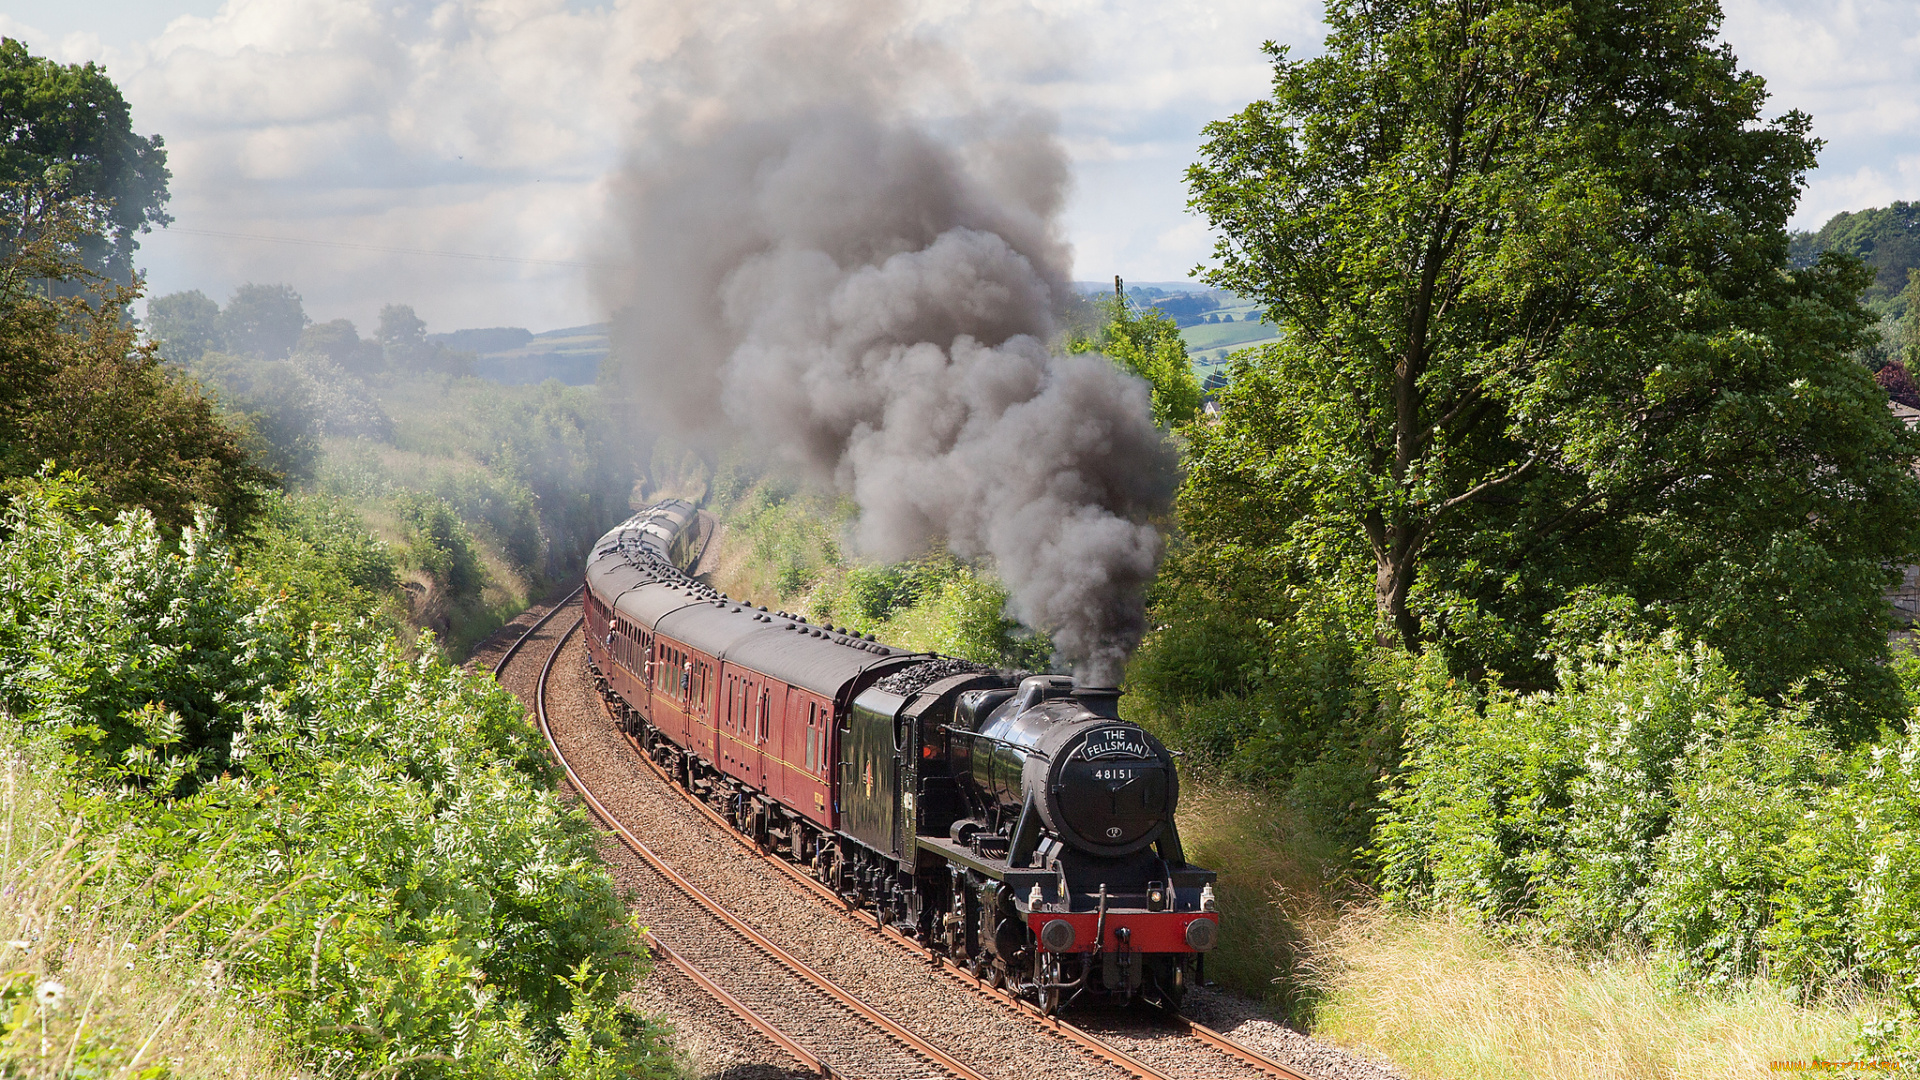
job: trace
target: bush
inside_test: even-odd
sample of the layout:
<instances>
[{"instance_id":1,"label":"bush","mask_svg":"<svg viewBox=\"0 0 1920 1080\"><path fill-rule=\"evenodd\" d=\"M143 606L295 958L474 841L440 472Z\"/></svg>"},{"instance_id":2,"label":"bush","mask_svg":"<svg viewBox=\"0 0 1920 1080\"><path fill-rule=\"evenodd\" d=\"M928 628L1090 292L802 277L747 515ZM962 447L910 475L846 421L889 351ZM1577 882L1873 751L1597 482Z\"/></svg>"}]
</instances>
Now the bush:
<instances>
[{"instance_id":1,"label":"bush","mask_svg":"<svg viewBox=\"0 0 1920 1080\"><path fill-rule=\"evenodd\" d=\"M279 598L257 594L237 572L231 551L201 524L169 546L144 512L98 526L71 513L87 504L85 488L57 482L24 493L9 517L0 570L16 585L0 598L0 705L30 733L60 745L77 809L99 834L88 847L100 866L87 888L121 896L161 924L154 959L213 972L244 1007L289 1038L297 1054L327 1072L425 1077L661 1076L669 1071L654 1028L616 1003L646 962L580 813L559 802L541 744L518 703L487 679L452 669L431 648L417 655L364 619L295 631Z\"/></svg>"},{"instance_id":2,"label":"bush","mask_svg":"<svg viewBox=\"0 0 1920 1080\"><path fill-rule=\"evenodd\" d=\"M1898 1008L1862 1034L1867 1050L1920 1061L1920 739L1914 729L1850 751L1837 746L1815 703L1792 699L1776 707L1748 694L1715 650L1667 634L1647 642L1609 638L1604 646L1560 663L1560 690L1526 695L1469 688L1446 678L1443 660L1429 658L1409 684L1407 758L1375 838L1383 892L1390 904L1464 915L1499 932L1541 937L1593 956L1617 947L1650 949L1669 958L1686 981L1730 988L1756 976L1770 977L1804 998L1834 989L1885 988ZM1920 663L1909 656L1898 666L1911 694Z\"/></svg>"},{"instance_id":3,"label":"bush","mask_svg":"<svg viewBox=\"0 0 1920 1080\"><path fill-rule=\"evenodd\" d=\"M1010 669L1049 671L1053 650L1051 640L1006 615L1007 593L987 570L967 566L944 552L890 565L850 565L838 540L853 520L851 505L805 494L780 480L756 479L738 461L724 462L714 483L715 491L738 491L735 501L720 510L727 530L715 583L732 594L869 634L901 648L938 652Z\"/></svg>"},{"instance_id":4,"label":"bush","mask_svg":"<svg viewBox=\"0 0 1920 1080\"><path fill-rule=\"evenodd\" d=\"M1557 939L1583 946L1603 946L1624 934L1634 941L1648 939L1652 882L1678 799L1676 784L1684 759L1696 746L1752 737L1767 727L1768 709L1747 694L1716 652L1669 635L1650 643L1618 643L1560 664L1560 690L1522 695L1499 689L1472 692L1448 679L1437 657L1430 657L1409 689L1406 766L1377 832L1383 891L1390 900L1468 912L1495 924L1530 917Z\"/></svg>"},{"instance_id":5,"label":"bush","mask_svg":"<svg viewBox=\"0 0 1920 1080\"><path fill-rule=\"evenodd\" d=\"M264 514L247 538L240 569L258 591L275 596L289 608L293 624L300 627L316 621L347 622L369 611L393 613L400 601L399 561L395 553L371 533L364 521L342 501L324 496L271 493Z\"/></svg>"}]
</instances>

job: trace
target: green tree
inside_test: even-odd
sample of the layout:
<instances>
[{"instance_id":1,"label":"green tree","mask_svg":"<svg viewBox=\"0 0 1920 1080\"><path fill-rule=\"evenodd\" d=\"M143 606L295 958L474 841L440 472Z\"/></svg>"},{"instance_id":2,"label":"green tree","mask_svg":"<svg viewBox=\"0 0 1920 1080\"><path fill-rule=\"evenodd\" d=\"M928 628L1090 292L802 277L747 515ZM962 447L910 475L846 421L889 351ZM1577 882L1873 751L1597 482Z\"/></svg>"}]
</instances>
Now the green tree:
<instances>
[{"instance_id":1,"label":"green tree","mask_svg":"<svg viewBox=\"0 0 1920 1080\"><path fill-rule=\"evenodd\" d=\"M1183 515L1227 575L1256 551L1271 569L1366 609L1378 643L1413 650L1442 640L1469 670L1484 666L1547 684L1541 637L1556 611L1567 621L1598 597L1629 596L1649 616L1714 642L1756 690L1773 693L1824 670L1883 715L1896 695L1883 662L1890 567L1914 560L1920 490L1909 470L1920 440L1893 422L1864 368L1848 359L1871 325L1858 297L1869 276L1856 262L1831 255L1789 272L1785 224L1818 146L1802 113L1763 120L1764 85L1715 40L1721 13L1711 0L1572 0L1543 7L1511 0L1331 0L1324 56L1297 62L1273 45L1274 95L1209 128L1201 159L1189 172L1192 202L1221 235L1208 282L1260 300L1284 334L1223 397L1223 423L1197 426Z\"/></svg>"},{"instance_id":2,"label":"green tree","mask_svg":"<svg viewBox=\"0 0 1920 1080\"><path fill-rule=\"evenodd\" d=\"M192 523L195 503L214 507L228 526L243 527L260 508L261 487L274 479L254 463L243 445L244 432L229 425L192 381L163 366L152 342L143 342L120 313L139 296L135 287L110 284L86 269L84 238L102 222L86 205L15 186L0 203L0 234L13 238L0 261L0 479L17 479L37 473L46 461L90 479L110 506L148 508L162 524L176 530Z\"/></svg>"},{"instance_id":3,"label":"green tree","mask_svg":"<svg viewBox=\"0 0 1920 1080\"><path fill-rule=\"evenodd\" d=\"M221 347L219 304L198 290L190 290L153 298L148 301L146 313L146 328L166 359L177 363L192 364L209 350Z\"/></svg>"},{"instance_id":4,"label":"green tree","mask_svg":"<svg viewBox=\"0 0 1920 1080\"><path fill-rule=\"evenodd\" d=\"M426 342L424 321L419 319L410 305L398 304L386 304L381 310L376 338L381 344L390 347L413 347L424 346Z\"/></svg>"},{"instance_id":5,"label":"green tree","mask_svg":"<svg viewBox=\"0 0 1920 1080\"><path fill-rule=\"evenodd\" d=\"M247 283L238 288L219 317L219 328L224 347L235 353L260 359L279 360L288 356L310 321L305 314L301 297L288 285L266 285Z\"/></svg>"},{"instance_id":6,"label":"green tree","mask_svg":"<svg viewBox=\"0 0 1920 1080\"><path fill-rule=\"evenodd\" d=\"M285 360L262 360L209 351L191 367L191 373L214 390L228 410L247 430L246 447L258 463L283 480L310 480L321 454L318 389L313 380Z\"/></svg>"},{"instance_id":7,"label":"green tree","mask_svg":"<svg viewBox=\"0 0 1920 1080\"><path fill-rule=\"evenodd\" d=\"M349 372L371 374L384 368L384 358L377 342L363 341L351 320L336 319L325 323L316 323L309 326L302 332L293 350L297 354L325 357Z\"/></svg>"},{"instance_id":8,"label":"green tree","mask_svg":"<svg viewBox=\"0 0 1920 1080\"><path fill-rule=\"evenodd\" d=\"M1073 353L1100 352L1149 383L1154 421L1161 427L1171 429L1191 419L1199 410L1203 392L1194 376L1186 347L1175 320L1153 306L1135 310L1127 303L1116 278L1116 295L1101 305L1108 322L1091 336L1076 336L1067 343Z\"/></svg>"},{"instance_id":9,"label":"green tree","mask_svg":"<svg viewBox=\"0 0 1920 1080\"><path fill-rule=\"evenodd\" d=\"M135 235L172 221L164 211L169 177L162 137L133 134L129 106L103 69L94 64L64 65L30 54L23 42L0 38L0 183L28 183L46 186L63 197L93 199L106 206L105 227L82 238L81 247L88 267L122 284L131 283Z\"/></svg>"},{"instance_id":10,"label":"green tree","mask_svg":"<svg viewBox=\"0 0 1920 1080\"><path fill-rule=\"evenodd\" d=\"M473 355L449 349L444 344L428 342L425 325L409 305L388 304L382 307L376 338L383 348L386 365L397 371L430 372L460 376L470 374Z\"/></svg>"},{"instance_id":11,"label":"green tree","mask_svg":"<svg viewBox=\"0 0 1920 1080\"><path fill-rule=\"evenodd\" d=\"M1896 325L1891 344L1899 357L1909 369L1920 368L1920 266L1907 270L1907 282L1899 297L1903 313Z\"/></svg>"},{"instance_id":12,"label":"green tree","mask_svg":"<svg viewBox=\"0 0 1920 1080\"><path fill-rule=\"evenodd\" d=\"M1858 257L1874 271L1874 276L1864 295L1868 306L1883 314L1898 318L1910 310L1903 294L1911 271L1920 267L1920 202L1895 202L1889 206L1836 214L1817 231L1791 233L1791 260L1797 266L1811 266L1822 252L1833 251Z\"/></svg>"}]
</instances>

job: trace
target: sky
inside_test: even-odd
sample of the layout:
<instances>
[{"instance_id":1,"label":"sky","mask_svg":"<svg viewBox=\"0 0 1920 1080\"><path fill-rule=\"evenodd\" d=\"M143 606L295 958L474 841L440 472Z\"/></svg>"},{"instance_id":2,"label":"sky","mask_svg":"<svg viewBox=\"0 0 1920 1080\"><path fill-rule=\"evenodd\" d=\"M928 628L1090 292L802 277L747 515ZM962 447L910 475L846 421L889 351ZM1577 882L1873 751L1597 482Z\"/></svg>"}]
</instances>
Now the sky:
<instances>
[{"instance_id":1,"label":"sky","mask_svg":"<svg viewBox=\"0 0 1920 1080\"><path fill-rule=\"evenodd\" d=\"M221 302L243 281L292 284L316 320L348 317L369 333L383 302L411 303L433 330L513 324L539 331L595 321L591 255L607 228L609 187L650 94L637 70L670 46L686 0L3 0L0 31L61 62L100 61L131 102L136 132L165 136L172 171L171 228L144 238L140 260L153 295L197 287ZM1270 38L1311 55L1320 41L1319 3L1308 0L912 0L915 24L955 55L980 95L1051 109L1075 172L1063 223L1081 280L1178 281L1209 255L1206 225L1186 212L1183 174L1201 140L1200 129L1266 93L1269 71L1259 45ZM1920 198L1920 4L1909 0L1725 0L1724 39L1773 92L1769 115L1800 108L1827 144L1792 224L1813 229L1836 212Z\"/></svg>"}]
</instances>

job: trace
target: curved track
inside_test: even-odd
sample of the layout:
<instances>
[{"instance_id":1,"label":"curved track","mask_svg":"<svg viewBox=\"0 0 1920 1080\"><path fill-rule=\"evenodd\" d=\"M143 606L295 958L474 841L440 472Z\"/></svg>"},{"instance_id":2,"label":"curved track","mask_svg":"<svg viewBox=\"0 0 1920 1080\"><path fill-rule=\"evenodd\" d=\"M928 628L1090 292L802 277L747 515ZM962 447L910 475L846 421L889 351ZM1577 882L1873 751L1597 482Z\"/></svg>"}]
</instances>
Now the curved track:
<instances>
[{"instance_id":1,"label":"curved track","mask_svg":"<svg viewBox=\"0 0 1920 1080\"><path fill-rule=\"evenodd\" d=\"M546 656L532 688L533 711L554 756L592 812L663 881L694 906L714 929L694 935L699 949L676 948L649 932L652 947L698 986L812 1072L825 1076L899 1076L900 1057L924 1067L967 1080L989 1080L968 1064L925 1039L759 932L678 872L636 836L592 790L561 747L548 714L548 683L566 645L579 626L578 615ZM769 865L846 917L1026 1021L1039 1037L1051 1035L1123 1075L1145 1080L1246 1075L1292 1080L1308 1078L1199 1024L1176 1016L1148 1026L1125 1020L1103 1025L1102 1035L1048 1015L1004 991L992 988L849 904L793 865L760 849L719 815L681 789L627 736L634 757L645 763L660 783L682 794L684 802L755 858ZM527 643L561 612L574 610L578 589L527 628L492 667L497 678ZM802 1002L826 1002L840 1022L823 1031L818 1008L792 1008ZM764 962L752 971L729 970L740 953L753 953ZM892 1053L857 1043L891 1043ZM777 969L781 978L769 980L767 968ZM675 920L676 930L686 930L687 922Z\"/></svg>"}]
</instances>

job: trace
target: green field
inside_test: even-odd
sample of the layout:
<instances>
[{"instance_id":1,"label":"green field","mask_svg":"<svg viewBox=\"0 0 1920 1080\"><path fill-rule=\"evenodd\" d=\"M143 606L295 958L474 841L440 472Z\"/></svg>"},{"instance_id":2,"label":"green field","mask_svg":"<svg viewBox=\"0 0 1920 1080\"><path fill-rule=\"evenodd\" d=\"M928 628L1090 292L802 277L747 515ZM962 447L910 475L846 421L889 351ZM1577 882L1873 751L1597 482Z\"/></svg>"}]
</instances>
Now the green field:
<instances>
[{"instance_id":1,"label":"green field","mask_svg":"<svg viewBox=\"0 0 1920 1080\"><path fill-rule=\"evenodd\" d=\"M1182 328L1181 334L1186 343L1197 376L1204 381L1212 372L1223 368L1229 355L1242 349L1278 341L1278 332L1273 325L1260 319L1260 311L1253 303L1234 299L1212 314L1232 317L1232 322L1202 323Z\"/></svg>"},{"instance_id":2,"label":"green field","mask_svg":"<svg viewBox=\"0 0 1920 1080\"><path fill-rule=\"evenodd\" d=\"M475 375L510 385L533 385L552 377L574 387L594 384L601 361L608 352L607 323L554 330L534 335L525 345L509 350L479 353L472 368Z\"/></svg>"}]
</instances>

